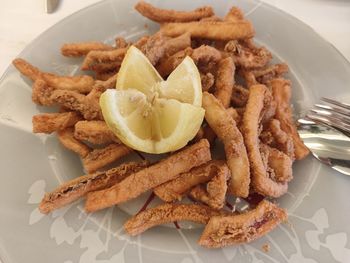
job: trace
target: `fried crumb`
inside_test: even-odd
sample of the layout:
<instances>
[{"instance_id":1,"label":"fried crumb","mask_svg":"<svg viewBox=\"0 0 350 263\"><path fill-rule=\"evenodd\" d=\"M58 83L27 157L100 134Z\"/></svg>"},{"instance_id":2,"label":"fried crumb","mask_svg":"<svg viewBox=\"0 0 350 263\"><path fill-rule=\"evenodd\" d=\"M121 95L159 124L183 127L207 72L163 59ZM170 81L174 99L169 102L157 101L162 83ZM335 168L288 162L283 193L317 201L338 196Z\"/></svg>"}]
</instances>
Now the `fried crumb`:
<instances>
[{"instance_id":1,"label":"fried crumb","mask_svg":"<svg viewBox=\"0 0 350 263\"><path fill-rule=\"evenodd\" d=\"M261 249L266 253L268 253L270 250L270 244L266 243L262 245Z\"/></svg>"}]
</instances>

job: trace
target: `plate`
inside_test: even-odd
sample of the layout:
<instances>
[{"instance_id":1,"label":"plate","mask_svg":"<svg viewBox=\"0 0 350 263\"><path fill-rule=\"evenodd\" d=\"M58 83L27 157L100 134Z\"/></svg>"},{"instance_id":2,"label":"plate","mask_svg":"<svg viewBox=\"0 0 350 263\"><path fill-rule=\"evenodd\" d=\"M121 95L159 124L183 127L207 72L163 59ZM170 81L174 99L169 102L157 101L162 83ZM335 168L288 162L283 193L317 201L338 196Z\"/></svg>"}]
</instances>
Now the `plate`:
<instances>
[{"instance_id":1,"label":"plate","mask_svg":"<svg viewBox=\"0 0 350 263\"><path fill-rule=\"evenodd\" d=\"M5 263L34 262L71 263L144 262L279 262L350 262L350 228L348 224L350 216L350 203L348 199L350 177L339 174L310 157L294 165L294 177L288 193L277 202L289 211L289 224L282 224L267 236L252 243L218 250L209 250L199 247L196 242L202 229L180 223L180 230L168 225L154 228L137 237L129 237L123 231L122 224L141 204L129 203L120 208L115 207L92 214L86 214L83 210L83 202L78 202L44 217L39 213L37 207L45 191L53 190L59 183L81 175L83 171L79 159L62 147L54 136L38 136L31 133L31 116L48 110L31 103L31 87L29 81L21 77L12 65L0 80L0 158L1 168L0 201L0 258ZM233 5L241 7L248 18L255 24L257 41L271 50L278 61L288 61L291 71L288 77L293 80L293 102L296 114L301 114L322 96L349 100L350 65L332 46L320 37L309 27L292 17L268 5L252 0L196 0L158 1L152 0L153 4L160 7L183 9L190 9L207 4L213 5L217 14L221 16ZM101 40L112 43L115 36L122 36L132 40L157 29L157 25L148 21L133 10L134 1L106 0L75 13L54 26L33 41L19 56L45 70L63 74L79 73L78 60L61 57L58 50L64 42ZM270 252L262 251L262 244L270 244Z\"/></svg>"}]
</instances>

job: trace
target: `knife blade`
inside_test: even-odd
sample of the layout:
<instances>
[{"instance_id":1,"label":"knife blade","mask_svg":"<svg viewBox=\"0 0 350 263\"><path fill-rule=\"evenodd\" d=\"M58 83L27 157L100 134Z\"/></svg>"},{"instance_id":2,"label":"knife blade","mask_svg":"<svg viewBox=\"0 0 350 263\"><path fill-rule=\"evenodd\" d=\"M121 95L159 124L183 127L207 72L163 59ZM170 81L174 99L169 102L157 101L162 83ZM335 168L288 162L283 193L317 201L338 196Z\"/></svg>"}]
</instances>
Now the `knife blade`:
<instances>
[{"instance_id":1,"label":"knife blade","mask_svg":"<svg viewBox=\"0 0 350 263\"><path fill-rule=\"evenodd\" d=\"M56 9L59 3L59 0L45 0L45 7L46 13L53 13Z\"/></svg>"}]
</instances>

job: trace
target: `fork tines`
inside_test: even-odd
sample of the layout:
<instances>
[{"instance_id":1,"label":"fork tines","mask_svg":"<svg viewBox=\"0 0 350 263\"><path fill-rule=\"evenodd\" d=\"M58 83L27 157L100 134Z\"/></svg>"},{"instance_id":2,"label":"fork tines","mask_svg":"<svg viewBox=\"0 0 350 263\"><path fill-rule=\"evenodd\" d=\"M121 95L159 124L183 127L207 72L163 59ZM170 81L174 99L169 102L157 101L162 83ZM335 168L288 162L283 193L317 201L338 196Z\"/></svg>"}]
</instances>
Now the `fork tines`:
<instances>
[{"instance_id":1,"label":"fork tines","mask_svg":"<svg viewBox=\"0 0 350 263\"><path fill-rule=\"evenodd\" d=\"M323 124L337 129L348 134L350 133L350 104L343 103L336 100L322 97L324 98L320 99L328 104L315 104L315 108L310 110L310 112L306 114L306 117L317 123Z\"/></svg>"}]
</instances>

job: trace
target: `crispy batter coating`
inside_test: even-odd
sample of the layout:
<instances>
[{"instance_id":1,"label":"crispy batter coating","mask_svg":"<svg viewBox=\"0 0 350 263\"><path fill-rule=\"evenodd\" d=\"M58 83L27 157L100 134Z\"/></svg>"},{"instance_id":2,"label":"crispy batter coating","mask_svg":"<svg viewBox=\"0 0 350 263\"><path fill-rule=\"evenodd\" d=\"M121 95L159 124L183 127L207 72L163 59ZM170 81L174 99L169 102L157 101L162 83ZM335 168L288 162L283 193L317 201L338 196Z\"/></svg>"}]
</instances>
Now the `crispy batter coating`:
<instances>
[{"instance_id":1,"label":"crispy batter coating","mask_svg":"<svg viewBox=\"0 0 350 263\"><path fill-rule=\"evenodd\" d=\"M203 96L203 107L205 110L205 118L209 125L214 131L221 141L223 142L228 166L231 172L231 176L229 188L230 188L230 192L239 197L247 197L249 193L250 176L249 165L249 161L241 132L237 129L236 123L226 111L222 104L212 95L204 91Z\"/></svg>"},{"instance_id":2,"label":"crispy batter coating","mask_svg":"<svg viewBox=\"0 0 350 263\"><path fill-rule=\"evenodd\" d=\"M268 66L261 68L251 70L252 73L255 77L258 82L264 84L268 83L272 79L281 77L281 76L289 71L289 68L287 64L286 63L282 63L280 64L276 64L269 66Z\"/></svg>"},{"instance_id":3,"label":"crispy batter coating","mask_svg":"<svg viewBox=\"0 0 350 263\"><path fill-rule=\"evenodd\" d=\"M78 113L74 112L63 112L61 113L46 113L34 115L32 118L33 129L33 133L45 133L49 134L56 131L63 130L69 127L74 126L77 122L81 120L81 117Z\"/></svg>"},{"instance_id":4,"label":"crispy batter coating","mask_svg":"<svg viewBox=\"0 0 350 263\"><path fill-rule=\"evenodd\" d=\"M235 81L234 78L235 70L235 66L231 57L229 57L222 59L218 64L218 66L215 83L215 90L214 95L222 104L225 108L229 108L231 99L232 93L232 89Z\"/></svg>"},{"instance_id":5,"label":"crispy batter coating","mask_svg":"<svg viewBox=\"0 0 350 263\"><path fill-rule=\"evenodd\" d=\"M249 97L245 112L244 113L242 123L242 127L245 144L247 148L250 164L252 175L252 185L257 192L265 196L278 197L287 192L288 186L286 183L279 183L270 178L265 166L260 152L259 141L259 122L261 118L261 113L263 109L265 93L267 92L267 88L263 85L255 85L249 88Z\"/></svg>"},{"instance_id":6,"label":"crispy batter coating","mask_svg":"<svg viewBox=\"0 0 350 263\"><path fill-rule=\"evenodd\" d=\"M190 221L202 224L206 224L212 216L216 216L221 214L220 212L212 209L206 206L197 204L182 204L166 203L156 207L148 209L133 216L124 224L124 228L127 233L134 236L143 232L155 226L172 222L177 221Z\"/></svg>"},{"instance_id":7,"label":"crispy batter coating","mask_svg":"<svg viewBox=\"0 0 350 263\"><path fill-rule=\"evenodd\" d=\"M281 129L280 122L276 119L272 119L269 123L268 131L269 130L270 131L273 138L273 143L272 145L278 149L283 152L288 156L290 157L290 159L294 161L295 157L294 152L294 145L292 137Z\"/></svg>"},{"instance_id":8,"label":"crispy batter coating","mask_svg":"<svg viewBox=\"0 0 350 263\"><path fill-rule=\"evenodd\" d=\"M79 57L87 55L90 51L94 51L99 50L99 51L112 50L113 48L112 46L99 42L91 41L93 42L89 42L69 43L65 43L61 48L61 53L63 56L72 57Z\"/></svg>"},{"instance_id":9,"label":"crispy batter coating","mask_svg":"<svg viewBox=\"0 0 350 263\"><path fill-rule=\"evenodd\" d=\"M76 76L60 76L50 73L43 72L26 61L20 58L13 60L14 66L24 75L33 81L35 81L39 78L43 79L48 85L56 89L60 89L64 90L75 91L81 93L88 93L92 88L94 84L94 79L90 76L86 75Z\"/></svg>"},{"instance_id":10,"label":"crispy batter coating","mask_svg":"<svg viewBox=\"0 0 350 263\"><path fill-rule=\"evenodd\" d=\"M127 48L119 48L121 49L107 50L106 51L100 50L94 50L89 52L86 56L82 64L81 69L84 70L88 70L93 69L94 65L100 63L117 63L120 65L127 51Z\"/></svg>"},{"instance_id":11,"label":"crispy batter coating","mask_svg":"<svg viewBox=\"0 0 350 263\"><path fill-rule=\"evenodd\" d=\"M234 85L233 87L231 99L231 102L234 107L245 107L246 103L247 103L249 95L249 90L239 85Z\"/></svg>"},{"instance_id":12,"label":"crispy batter coating","mask_svg":"<svg viewBox=\"0 0 350 263\"><path fill-rule=\"evenodd\" d=\"M199 22L175 23L169 23L161 25L161 30L165 35L174 37L182 34L188 31L191 35L191 37L198 38L205 38L215 40L227 40L244 39L253 37L255 33L253 27L251 23L247 21L242 21L233 23L231 22L205 21L201 21Z\"/></svg>"},{"instance_id":13,"label":"crispy batter coating","mask_svg":"<svg viewBox=\"0 0 350 263\"><path fill-rule=\"evenodd\" d=\"M135 6L135 9L142 15L154 21L159 23L178 22L187 22L199 20L203 18L213 16L214 14L212 7L208 6L204 6L196 9L192 11L180 11L165 9L161 9L143 1L139 1Z\"/></svg>"},{"instance_id":14,"label":"crispy batter coating","mask_svg":"<svg viewBox=\"0 0 350 263\"><path fill-rule=\"evenodd\" d=\"M295 124L293 120L293 115L292 110L290 106L291 92L291 86L290 81L283 79L279 78L277 79L273 79L269 84L272 90L274 100L276 101L276 117L280 122L281 127L283 131L284 131L292 137L294 145L295 154L295 158L298 160L305 158L309 154L309 150L304 144L299 135Z\"/></svg>"},{"instance_id":15,"label":"crispy batter coating","mask_svg":"<svg viewBox=\"0 0 350 263\"><path fill-rule=\"evenodd\" d=\"M126 146L122 144L112 144L100 149L95 149L83 158L83 163L85 170L89 173L95 172L96 171L118 160L124 156L132 152L133 150Z\"/></svg>"},{"instance_id":16,"label":"crispy batter coating","mask_svg":"<svg viewBox=\"0 0 350 263\"><path fill-rule=\"evenodd\" d=\"M89 121L83 120L85 121L79 121L75 124L74 137L79 140L87 141L88 142L96 145L112 143L114 142L117 143L121 143L120 141L115 135L108 127L106 123L103 121Z\"/></svg>"},{"instance_id":17,"label":"crispy batter coating","mask_svg":"<svg viewBox=\"0 0 350 263\"><path fill-rule=\"evenodd\" d=\"M78 154L79 156L83 158L87 156L90 153L91 149L86 145L78 140L74 138L74 132L73 128L70 127L63 130L59 130L57 131L57 135L59 140L62 144L64 146L68 149Z\"/></svg>"},{"instance_id":18,"label":"crispy batter coating","mask_svg":"<svg viewBox=\"0 0 350 263\"><path fill-rule=\"evenodd\" d=\"M241 121L242 116L240 114L237 110L237 109L231 107L225 110L227 111L227 112L236 123L237 124L239 124Z\"/></svg>"},{"instance_id":19,"label":"crispy batter coating","mask_svg":"<svg viewBox=\"0 0 350 263\"><path fill-rule=\"evenodd\" d=\"M202 234L199 240L199 245L209 248L218 248L230 245L236 245L250 242L257 239L271 231L279 224L287 219L287 214L285 210L263 199L256 208L246 213L237 215L219 216L215 216L211 217Z\"/></svg>"},{"instance_id":20,"label":"crispy batter coating","mask_svg":"<svg viewBox=\"0 0 350 263\"><path fill-rule=\"evenodd\" d=\"M51 98L52 93L54 89L53 87L48 86L46 82L42 79L39 78L35 80L32 86L32 101L38 105L47 106L52 106L54 103Z\"/></svg>"},{"instance_id":21,"label":"crispy batter coating","mask_svg":"<svg viewBox=\"0 0 350 263\"><path fill-rule=\"evenodd\" d=\"M77 112L81 113L86 120L103 120L102 113L98 102L87 99L87 96L81 94L73 91L63 90L54 90L52 93L51 98L55 104L57 104L73 111L77 111Z\"/></svg>"},{"instance_id":22,"label":"crispy batter coating","mask_svg":"<svg viewBox=\"0 0 350 263\"><path fill-rule=\"evenodd\" d=\"M218 169L217 173L207 184L206 188L202 187L202 185L198 185L193 188L190 192L191 197L197 200L206 204L210 207L214 209L219 210L223 208L225 201L227 189L227 181L231 176L230 171L225 164Z\"/></svg>"},{"instance_id":23,"label":"crispy batter coating","mask_svg":"<svg viewBox=\"0 0 350 263\"><path fill-rule=\"evenodd\" d=\"M189 33L185 33L177 37L173 38L166 39L164 46L164 57L166 58L175 54L176 53L189 47L191 47L191 36Z\"/></svg>"},{"instance_id":24,"label":"crispy batter coating","mask_svg":"<svg viewBox=\"0 0 350 263\"><path fill-rule=\"evenodd\" d=\"M230 8L229 12L225 15L224 19L225 21L234 22L238 22L244 20L244 15L242 11L237 7L234 7Z\"/></svg>"},{"instance_id":25,"label":"crispy batter coating","mask_svg":"<svg viewBox=\"0 0 350 263\"><path fill-rule=\"evenodd\" d=\"M209 144L206 140L201 140L201 141L184 149L149 167L131 175L119 183L112 187L107 189L90 193L87 197L85 208L86 211L91 212L124 202L137 197L141 194L166 182L174 179L180 174L188 171L194 167L198 166L210 160L211 156Z\"/></svg>"},{"instance_id":26,"label":"crispy batter coating","mask_svg":"<svg viewBox=\"0 0 350 263\"><path fill-rule=\"evenodd\" d=\"M208 182L210 180L220 172L225 170L226 166L225 161L217 160L212 160L200 166L196 167L192 169L188 172L183 173L173 180L167 182L157 187L153 190L156 195L161 199L166 202L171 202L177 200L181 200L183 196L189 192L191 188L199 184Z\"/></svg>"},{"instance_id":27,"label":"crispy batter coating","mask_svg":"<svg viewBox=\"0 0 350 263\"><path fill-rule=\"evenodd\" d=\"M148 166L148 161L143 161L138 163L134 162L124 163L119 166L103 172L99 172L82 176L79 177L65 183L54 190L52 192L46 193L39 206L40 213L47 214L70 203L71 203L80 198L85 196L88 192L104 189L110 187L115 184L119 182L125 178L132 173L136 172Z\"/></svg>"}]
</instances>

